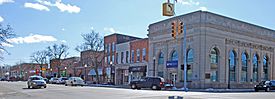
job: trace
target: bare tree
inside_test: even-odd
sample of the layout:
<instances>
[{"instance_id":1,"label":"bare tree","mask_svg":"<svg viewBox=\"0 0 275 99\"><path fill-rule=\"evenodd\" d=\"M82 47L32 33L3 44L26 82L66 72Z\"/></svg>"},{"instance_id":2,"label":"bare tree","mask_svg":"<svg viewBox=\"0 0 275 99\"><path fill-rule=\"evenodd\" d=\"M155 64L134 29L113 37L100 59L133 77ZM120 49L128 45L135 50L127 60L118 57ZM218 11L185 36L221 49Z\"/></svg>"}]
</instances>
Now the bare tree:
<instances>
[{"instance_id":1,"label":"bare tree","mask_svg":"<svg viewBox=\"0 0 275 99\"><path fill-rule=\"evenodd\" d=\"M0 54L2 54L3 54L3 52L7 52L8 54L8 52L4 47L4 45L9 44L11 43L7 40L16 36L15 35L13 32L13 30L10 25L7 25L7 27L3 27L0 23ZM2 55L0 57L0 59L3 59Z\"/></svg>"},{"instance_id":2,"label":"bare tree","mask_svg":"<svg viewBox=\"0 0 275 99\"><path fill-rule=\"evenodd\" d=\"M50 58L50 60L54 60L52 59L58 60L58 65L57 63L58 67L57 65L58 72L58 76L60 76L60 70L61 66L60 68L62 61L60 60L64 58L69 54L68 51L69 47L66 45L63 44L59 45L55 44L52 46L47 47L48 55Z\"/></svg>"},{"instance_id":3,"label":"bare tree","mask_svg":"<svg viewBox=\"0 0 275 99\"><path fill-rule=\"evenodd\" d=\"M84 51L88 51L90 52L89 57L91 60L93 68L94 69L96 73L96 78L98 84L99 82L99 77L98 70L98 66L102 64L103 63L101 63L104 57L104 54L101 53L103 53L104 43L103 37L100 36L99 33L98 33L94 31L91 32L86 34L82 34L82 36L84 40L84 42L80 45L75 48L75 50L80 52Z\"/></svg>"},{"instance_id":4,"label":"bare tree","mask_svg":"<svg viewBox=\"0 0 275 99\"><path fill-rule=\"evenodd\" d=\"M40 74L42 77L42 72L43 64L46 64L47 62L47 57L49 53L47 52L49 51L44 50L42 51L37 51L31 54L33 55L30 56L32 61L38 63L40 66L40 71L41 69Z\"/></svg>"}]
</instances>

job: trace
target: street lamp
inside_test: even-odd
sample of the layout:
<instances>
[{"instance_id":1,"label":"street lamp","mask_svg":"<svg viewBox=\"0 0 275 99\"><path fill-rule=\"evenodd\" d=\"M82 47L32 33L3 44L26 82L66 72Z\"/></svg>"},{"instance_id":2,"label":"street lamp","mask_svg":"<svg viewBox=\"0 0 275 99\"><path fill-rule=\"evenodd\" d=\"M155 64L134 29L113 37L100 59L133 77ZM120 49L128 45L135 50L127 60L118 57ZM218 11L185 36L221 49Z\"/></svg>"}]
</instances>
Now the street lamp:
<instances>
[{"instance_id":1,"label":"street lamp","mask_svg":"<svg viewBox=\"0 0 275 99\"><path fill-rule=\"evenodd\" d=\"M67 77L67 67L65 67L65 77Z\"/></svg>"},{"instance_id":2,"label":"street lamp","mask_svg":"<svg viewBox=\"0 0 275 99\"><path fill-rule=\"evenodd\" d=\"M86 83L86 79L87 77L86 72L87 64L84 65L84 70L85 76L84 79Z\"/></svg>"},{"instance_id":3,"label":"street lamp","mask_svg":"<svg viewBox=\"0 0 275 99\"><path fill-rule=\"evenodd\" d=\"M111 78L109 79L112 79L112 84L114 84L115 78L114 78L112 65L113 64L111 60L110 62L110 68L111 68L110 72Z\"/></svg>"},{"instance_id":4,"label":"street lamp","mask_svg":"<svg viewBox=\"0 0 275 99\"><path fill-rule=\"evenodd\" d=\"M155 76L155 63L156 57L154 55L153 60L153 76Z\"/></svg>"}]
</instances>

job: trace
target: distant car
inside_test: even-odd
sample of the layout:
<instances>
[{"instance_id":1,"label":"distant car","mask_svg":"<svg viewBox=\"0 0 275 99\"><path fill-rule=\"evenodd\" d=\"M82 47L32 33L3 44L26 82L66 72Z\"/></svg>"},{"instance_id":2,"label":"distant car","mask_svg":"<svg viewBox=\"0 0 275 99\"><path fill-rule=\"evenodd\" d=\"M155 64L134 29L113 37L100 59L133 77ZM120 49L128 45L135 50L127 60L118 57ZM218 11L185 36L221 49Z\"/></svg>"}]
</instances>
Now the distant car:
<instances>
[{"instance_id":1,"label":"distant car","mask_svg":"<svg viewBox=\"0 0 275 99\"><path fill-rule=\"evenodd\" d=\"M69 80L66 80L65 86L71 85L72 86L82 86L86 85L83 79L79 77L71 77L69 78L67 79Z\"/></svg>"},{"instance_id":2,"label":"distant car","mask_svg":"<svg viewBox=\"0 0 275 99\"><path fill-rule=\"evenodd\" d=\"M27 82L28 89L29 88L39 88L43 87L46 88L47 87L46 83L42 77L40 76L30 76Z\"/></svg>"},{"instance_id":3,"label":"distant car","mask_svg":"<svg viewBox=\"0 0 275 99\"><path fill-rule=\"evenodd\" d=\"M58 80L58 78L52 77L49 81L50 84L56 84Z\"/></svg>"},{"instance_id":4,"label":"distant car","mask_svg":"<svg viewBox=\"0 0 275 99\"><path fill-rule=\"evenodd\" d=\"M57 84L65 84L67 82L65 81L69 79L66 77L61 77L59 78L58 79L56 83Z\"/></svg>"},{"instance_id":5,"label":"distant car","mask_svg":"<svg viewBox=\"0 0 275 99\"><path fill-rule=\"evenodd\" d=\"M134 81L131 81L130 83L130 87L133 89L150 88L153 90L161 90L161 88L164 88L164 79L161 77L146 77L143 79L138 80Z\"/></svg>"},{"instance_id":6,"label":"distant car","mask_svg":"<svg viewBox=\"0 0 275 99\"><path fill-rule=\"evenodd\" d=\"M256 92L260 90L265 90L267 92L271 90L275 90L275 80L270 80L272 81L262 81L258 84L254 86L254 88Z\"/></svg>"},{"instance_id":7,"label":"distant car","mask_svg":"<svg viewBox=\"0 0 275 99\"><path fill-rule=\"evenodd\" d=\"M7 81L10 82L17 81L17 78L15 77L9 77Z\"/></svg>"}]
</instances>

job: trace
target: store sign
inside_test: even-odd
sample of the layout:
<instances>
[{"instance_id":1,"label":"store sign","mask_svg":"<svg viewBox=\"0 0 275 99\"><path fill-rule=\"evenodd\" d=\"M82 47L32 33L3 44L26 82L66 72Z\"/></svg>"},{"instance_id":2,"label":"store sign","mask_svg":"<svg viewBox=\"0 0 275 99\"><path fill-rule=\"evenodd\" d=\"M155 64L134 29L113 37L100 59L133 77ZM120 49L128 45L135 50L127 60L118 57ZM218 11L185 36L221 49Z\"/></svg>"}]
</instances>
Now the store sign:
<instances>
[{"instance_id":1,"label":"store sign","mask_svg":"<svg viewBox=\"0 0 275 99\"><path fill-rule=\"evenodd\" d=\"M178 61L167 61L166 64L166 68L177 68L178 66Z\"/></svg>"},{"instance_id":2,"label":"store sign","mask_svg":"<svg viewBox=\"0 0 275 99\"><path fill-rule=\"evenodd\" d=\"M146 72L146 66L137 66L133 67L129 67L129 71L132 72Z\"/></svg>"}]
</instances>

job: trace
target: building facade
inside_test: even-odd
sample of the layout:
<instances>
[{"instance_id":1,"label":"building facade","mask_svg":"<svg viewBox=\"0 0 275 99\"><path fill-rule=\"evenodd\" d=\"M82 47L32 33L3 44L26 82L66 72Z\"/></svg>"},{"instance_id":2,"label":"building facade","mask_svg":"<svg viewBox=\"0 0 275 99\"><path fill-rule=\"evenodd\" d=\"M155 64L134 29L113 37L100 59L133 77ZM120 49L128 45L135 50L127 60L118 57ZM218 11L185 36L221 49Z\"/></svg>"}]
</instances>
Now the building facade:
<instances>
[{"instance_id":1,"label":"building facade","mask_svg":"<svg viewBox=\"0 0 275 99\"><path fill-rule=\"evenodd\" d=\"M118 44L134 40L139 39L141 39L136 37L135 37L121 34L115 33L104 37L104 65L106 69L106 71L108 82L115 84L116 83L115 80L115 69L114 65L118 64L117 63L116 58L117 58L117 54L118 54L116 51L116 44Z\"/></svg>"},{"instance_id":2,"label":"building facade","mask_svg":"<svg viewBox=\"0 0 275 99\"><path fill-rule=\"evenodd\" d=\"M14 80L27 80L29 76L38 75L43 76L41 77L46 77L47 74L48 76L47 68L48 70L48 64L44 64L30 63L20 63L22 64L15 65L10 67L9 73L9 77L12 77L16 79Z\"/></svg>"},{"instance_id":3,"label":"building facade","mask_svg":"<svg viewBox=\"0 0 275 99\"><path fill-rule=\"evenodd\" d=\"M155 23L149 25L149 75L155 74L163 77L167 80L174 81L177 87L182 87L184 78L183 71L181 67L184 61L184 56L186 55L187 64L191 66L187 69L187 80L189 88L253 88L254 84L262 80L266 80L275 79L274 55L275 39L275 31L273 30L262 27L219 15L210 12L199 11L175 17ZM171 37L171 23L178 20L183 22L186 27L186 45L187 43L186 53L183 53L184 46L183 37L183 33L179 35L175 39ZM155 68L156 72L152 72ZM155 58L155 64L153 63Z\"/></svg>"}]
</instances>

